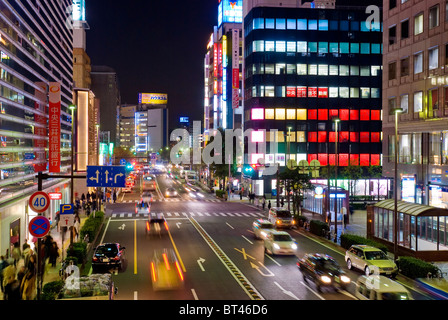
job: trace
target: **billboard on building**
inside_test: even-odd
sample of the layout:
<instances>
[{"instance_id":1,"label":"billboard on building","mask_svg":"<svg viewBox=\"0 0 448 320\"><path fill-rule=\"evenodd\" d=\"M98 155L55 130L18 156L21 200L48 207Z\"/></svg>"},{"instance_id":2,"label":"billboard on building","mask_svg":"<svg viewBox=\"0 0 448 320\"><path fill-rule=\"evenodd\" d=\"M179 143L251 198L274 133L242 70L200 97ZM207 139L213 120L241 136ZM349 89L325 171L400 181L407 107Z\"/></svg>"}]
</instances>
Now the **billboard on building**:
<instances>
[{"instance_id":1,"label":"billboard on building","mask_svg":"<svg viewBox=\"0 0 448 320\"><path fill-rule=\"evenodd\" d=\"M143 104L160 105L166 105L168 101L168 96L167 94L153 93L140 93L139 96L139 104Z\"/></svg>"},{"instance_id":2,"label":"billboard on building","mask_svg":"<svg viewBox=\"0 0 448 320\"><path fill-rule=\"evenodd\" d=\"M240 45L239 29L234 29L232 33L232 107L235 109L239 107L240 98L239 93L240 74L239 69L239 64L240 57L239 53Z\"/></svg>"},{"instance_id":3,"label":"billboard on building","mask_svg":"<svg viewBox=\"0 0 448 320\"><path fill-rule=\"evenodd\" d=\"M220 0L218 8L218 28L223 23L243 23L243 0Z\"/></svg>"},{"instance_id":4,"label":"billboard on building","mask_svg":"<svg viewBox=\"0 0 448 320\"><path fill-rule=\"evenodd\" d=\"M61 161L60 152L61 154L61 84L57 82L51 82L49 88L49 173L60 173Z\"/></svg>"}]
</instances>

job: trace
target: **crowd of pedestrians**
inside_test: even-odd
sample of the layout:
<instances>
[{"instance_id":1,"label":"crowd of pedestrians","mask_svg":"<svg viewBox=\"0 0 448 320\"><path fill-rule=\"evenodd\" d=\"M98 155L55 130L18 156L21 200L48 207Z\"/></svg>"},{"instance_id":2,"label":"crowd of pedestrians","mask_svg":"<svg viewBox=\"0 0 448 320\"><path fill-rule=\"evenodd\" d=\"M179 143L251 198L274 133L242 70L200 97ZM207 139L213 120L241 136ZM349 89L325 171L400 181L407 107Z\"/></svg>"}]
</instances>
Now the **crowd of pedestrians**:
<instances>
[{"instance_id":1,"label":"crowd of pedestrians","mask_svg":"<svg viewBox=\"0 0 448 320\"><path fill-rule=\"evenodd\" d=\"M38 273L39 269L37 263L37 248L32 249L28 243L24 243L21 249L19 243L15 243L9 255L8 249L5 255L0 255L0 287L4 300L34 300L36 293L36 289L38 278ZM41 240L40 255L42 257L41 272L44 273L47 267L56 267L56 263L59 256L59 249L57 244L49 234Z\"/></svg>"}]
</instances>

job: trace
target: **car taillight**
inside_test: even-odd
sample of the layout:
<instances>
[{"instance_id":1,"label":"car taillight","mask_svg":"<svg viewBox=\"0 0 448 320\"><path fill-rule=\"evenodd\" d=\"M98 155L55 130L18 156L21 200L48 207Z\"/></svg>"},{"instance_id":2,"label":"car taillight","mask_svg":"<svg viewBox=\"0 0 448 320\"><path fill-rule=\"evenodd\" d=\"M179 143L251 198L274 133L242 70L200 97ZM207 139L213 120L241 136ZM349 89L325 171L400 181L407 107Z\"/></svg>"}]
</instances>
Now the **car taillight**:
<instances>
[{"instance_id":1,"label":"car taillight","mask_svg":"<svg viewBox=\"0 0 448 320\"><path fill-rule=\"evenodd\" d=\"M170 267L166 253L165 254L164 252L163 257L167 271L168 270L169 272L170 268Z\"/></svg>"},{"instance_id":2,"label":"car taillight","mask_svg":"<svg viewBox=\"0 0 448 320\"><path fill-rule=\"evenodd\" d=\"M93 259L93 261L98 261L98 258L94 256Z\"/></svg>"},{"instance_id":3,"label":"car taillight","mask_svg":"<svg viewBox=\"0 0 448 320\"><path fill-rule=\"evenodd\" d=\"M175 263L177 271L178 271L179 276L181 280L181 281L185 281L184 280L183 274L177 261Z\"/></svg>"},{"instance_id":4,"label":"car taillight","mask_svg":"<svg viewBox=\"0 0 448 320\"><path fill-rule=\"evenodd\" d=\"M121 259L119 258L121 257L117 256L112 260L118 261Z\"/></svg>"},{"instance_id":5,"label":"car taillight","mask_svg":"<svg viewBox=\"0 0 448 320\"><path fill-rule=\"evenodd\" d=\"M151 269L152 277L153 282L156 282L156 276L154 263L152 261L151 265Z\"/></svg>"},{"instance_id":6,"label":"car taillight","mask_svg":"<svg viewBox=\"0 0 448 320\"><path fill-rule=\"evenodd\" d=\"M164 224L165 226L165 228L168 232L168 226L166 221Z\"/></svg>"},{"instance_id":7,"label":"car taillight","mask_svg":"<svg viewBox=\"0 0 448 320\"><path fill-rule=\"evenodd\" d=\"M150 224L148 220L146 223L146 227L147 231L150 231Z\"/></svg>"}]
</instances>

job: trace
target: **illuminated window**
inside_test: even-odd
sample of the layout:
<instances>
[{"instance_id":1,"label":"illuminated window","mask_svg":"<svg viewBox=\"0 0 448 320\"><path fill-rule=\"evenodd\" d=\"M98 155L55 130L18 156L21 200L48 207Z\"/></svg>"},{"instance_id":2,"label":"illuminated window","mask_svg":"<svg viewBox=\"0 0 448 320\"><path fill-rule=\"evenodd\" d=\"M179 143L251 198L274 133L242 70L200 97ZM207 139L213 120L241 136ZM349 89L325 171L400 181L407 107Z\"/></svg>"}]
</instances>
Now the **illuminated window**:
<instances>
[{"instance_id":1,"label":"illuminated window","mask_svg":"<svg viewBox=\"0 0 448 320\"><path fill-rule=\"evenodd\" d=\"M317 98L317 94L318 90L317 87L308 87L308 97L311 98Z\"/></svg>"},{"instance_id":2,"label":"illuminated window","mask_svg":"<svg viewBox=\"0 0 448 320\"><path fill-rule=\"evenodd\" d=\"M273 64L265 64L265 74L275 74L275 65Z\"/></svg>"},{"instance_id":3,"label":"illuminated window","mask_svg":"<svg viewBox=\"0 0 448 320\"><path fill-rule=\"evenodd\" d=\"M308 120L317 120L317 109L309 109L308 112Z\"/></svg>"},{"instance_id":4,"label":"illuminated window","mask_svg":"<svg viewBox=\"0 0 448 320\"><path fill-rule=\"evenodd\" d=\"M308 132L308 142L317 142L317 132Z\"/></svg>"},{"instance_id":5,"label":"illuminated window","mask_svg":"<svg viewBox=\"0 0 448 320\"><path fill-rule=\"evenodd\" d=\"M277 142L281 143L285 142L285 135L283 131L277 131Z\"/></svg>"},{"instance_id":6,"label":"illuminated window","mask_svg":"<svg viewBox=\"0 0 448 320\"><path fill-rule=\"evenodd\" d=\"M329 97L332 98L338 98L339 94L339 88L337 87L330 87L329 90Z\"/></svg>"},{"instance_id":7,"label":"illuminated window","mask_svg":"<svg viewBox=\"0 0 448 320\"><path fill-rule=\"evenodd\" d=\"M359 142L359 133L357 132L350 132L350 142Z\"/></svg>"},{"instance_id":8,"label":"illuminated window","mask_svg":"<svg viewBox=\"0 0 448 320\"><path fill-rule=\"evenodd\" d=\"M409 95L407 94L402 94L400 98L400 106L403 110L403 113L408 113L409 101Z\"/></svg>"},{"instance_id":9,"label":"illuminated window","mask_svg":"<svg viewBox=\"0 0 448 320\"><path fill-rule=\"evenodd\" d=\"M414 74L421 73L423 70L423 52L420 52L414 55Z\"/></svg>"},{"instance_id":10,"label":"illuminated window","mask_svg":"<svg viewBox=\"0 0 448 320\"><path fill-rule=\"evenodd\" d=\"M297 142L306 142L306 136L305 131L299 131L296 133L297 139L296 138Z\"/></svg>"},{"instance_id":11,"label":"illuminated window","mask_svg":"<svg viewBox=\"0 0 448 320\"><path fill-rule=\"evenodd\" d=\"M264 29L264 18L255 18L253 21L253 28L254 30L259 29Z\"/></svg>"},{"instance_id":12,"label":"illuminated window","mask_svg":"<svg viewBox=\"0 0 448 320\"><path fill-rule=\"evenodd\" d=\"M292 30L296 29L296 20L294 19L287 19L287 28L288 30Z\"/></svg>"},{"instance_id":13,"label":"illuminated window","mask_svg":"<svg viewBox=\"0 0 448 320\"><path fill-rule=\"evenodd\" d=\"M287 52L296 52L296 42L294 41L288 41L287 44Z\"/></svg>"},{"instance_id":14,"label":"illuminated window","mask_svg":"<svg viewBox=\"0 0 448 320\"><path fill-rule=\"evenodd\" d=\"M370 98L370 88L366 87L368 88L364 87L361 87L361 98L368 98L366 99Z\"/></svg>"},{"instance_id":15,"label":"illuminated window","mask_svg":"<svg viewBox=\"0 0 448 320\"><path fill-rule=\"evenodd\" d=\"M371 88L371 98L380 98L380 96L381 92L379 88Z\"/></svg>"},{"instance_id":16,"label":"illuminated window","mask_svg":"<svg viewBox=\"0 0 448 320\"><path fill-rule=\"evenodd\" d=\"M371 44L371 53L374 54L380 54L381 52L381 45L379 44L373 43L375 44Z\"/></svg>"},{"instance_id":17,"label":"illuminated window","mask_svg":"<svg viewBox=\"0 0 448 320\"><path fill-rule=\"evenodd\" d=\"M266 86L265 89L265 96L268 97L275 97L275 87L273 86Z\"/></svg>"},{"instance_id":18,"label":"illuminated window","mask_svg":"<svg viewBox=\"0 0 448 320\"><path fill-rule=\"evenodd\" d=\"M422 112L423 110L423 92L421 91L414 93L414 112Z\"/></svg>"},{"instance_id":19,"label":"illuminated window","mask_svg":"<svg viewBox=\"0 0 448 320\"><path fill-rule=\"evenodd\" d=\"M277 63L275 66L275 74L278 75L282 75L286 73L286 64L284 63Z\"/></svg>"},{"instance_id":20,"label":"illuminated window","mask_svg":"<svg viewBox=\"0 0 448 320\"><path fill-rule=\"evenodd\" d=\"M378 154L372 154L371 157L371 165L374 166L379 166L380 164L380 155Z\"/></svg>"},{"instance_id":21,"label":"illuminated window","mask_svg":"<svg viewBox=\"0 0 448 320\"><path fill-rule=\"evenodd\" d=\"M319 20L318 25L318 29L321 31L328 31L328 20Z\"/></svg>"},{"instance_id":22,"label":"illuminated window","mask_svg":"<svg viewBox=\"0 0 448 320\"><path fill-rule=\"evenodd\" d=\"M423 32L423 13L421 13L414 17L414 35L415 35L419 34Z\"/></svg>"},{"instance_id":23,"label":"illuminated window","mask_svg":"<svg viewBox=\"0 0 448 320\"><path fill-rule=\"evenodd\" d=\"M307 120L307 110L305 109L297 109L297 120Z\"/></svg>"},{"instance_id":24,"label":"illuminated window","mask_svg":"<svg viewBox=\"0 0 448 320\"><path fill-rule=\"evenodd\" d=\"M349 88L347 87L339 87L339 97L342 98L349 98Z\"/></svg>"},{"instance_id":25,"label":"illuminated window","mask_svg":"<svg viewBox=\"0 0 448 320\"><path fill-rule=\"evenodd\" d=\"M266 29L275 29L275 19L270 18L266 18L266 22L265 26L266 24Z\"/></svg>"},{"instance_id":26,"label":"illuminated window","mask_svg":"<svg viewBox=\"0 0 448 320\"><path fill-rule=\"evenodd\" d=\"M329 115L330 119L332 119L338 117L339 111L340 110L334 109L330 109L329 111Z\"/></svg>"},{"instance_id":27,"label":"illuminated window","mask_svg":"<svg viewBox=\"0 0 448 320\"><path fill-rule=\"evenodd\" d=\"M265 44L265 51L267 52L271 52L275 51L275 41L266 41Z\"/></svg>"},{"instance_id":28,"label":"illuminated window","mask_svg":"<svg viewBox=\"0 0 448 320\"><path fill-rule=\"evenodd\" d=\"M381 121L381 111L379 110L372 110L371 113L371 120L376 121Z\"/></svg>"},{"instance_id":29,"label":"illuminated window","mask_svg":"<svg viewBox=\"0 0 448 320\"><path fill-rule=\"evenodd\" d=\"M438 67L439 53L438 47L431 49L428 50L428 66L430 70L439 68Z\"/></svg>"},{"instance_id":30,"label":"illuminated window","mask_svg":"<svg viewBox=\"0 0 448 320\"><path fill-rule=\"evenodd\" d=\"M301 86L297 87L297 97L300 98L306 98L307 96L307 87L304 87Z\"/></svg>"},{"instance_id":31,"label":"illuminated window","mask_svg":"<svg viewBox=\"0 0 448 320\"><path fill-rule=\"evenodd\" d=\"M317 142L322 143L326 143L327 141L327 132L325 131L319 131L318 133Z\"/></svg>"},{"instance_id":32,"label":"illuminated window","mask_svg":"<svg viewBox=\"0 0 448 320\"><path fill-rule=\"evenodd\" d=\"M351 87L350 90L350 97L353 98L359 98L359 88L355 87Z\"/></svg>"},{"instance_id":33,"label":"illuminated window","mask_svg":"<svg viewBox=\"0 0 448 320\"><path fill-rule=\"evenodd\" d=\"M339 53L339 43L337 42L330 42L329 45L329 52L332 53L337 53L335 54Z\"/></svg>"},{"instance_id":34,"label":"illuminated window","mask_svg":"<svg viewBox=\"0 0 448 320\"><path fill-rule=\"evenodd\" d=\"M342 76L349 76L349 66L347 65L340 65L339 68L339 75Z\"/></svg>"},{"instance_id":35,"label":"illuminated window","mask_svg":"<svg viewBox=\"0 0 448 320\"><path fill-rule=\"evenodd\" d=\"M308 23L308 30L317 30L318 28L317 20L309 20Z\"/></svg>"},{"instance_id":36,"label":"illuminated window","mask_svg":"<svg viewBox=\"0 0 448 320\"><path fill-rule=\"evenodd\" d=\"M292 131L289 132L288 130L287 135L289 135L289 142L296 142L296 132Z\"/></svg>"},{"instance_id":37,"label":"illuminated window","mask_svg":"<svg viewBox=\"0 0 448 320\"><path fill-rule=\"evenodd\" d=\"M286 52L286 42L284 41L276 41L276 52Z\"/></svg>"},{"instance_id":38,"label":"illuminated window","mask_svg":"<svg viewBox=\"0 0 448 320\"><path fill-rule=\"evenodd\" d=\"M350 165L355 166L359 166L359 155L357 154L350 154Z\"/></svg>"},{"instance_id":39,"label":"illuminated window","mask_svg":"<svg viewBox=\"0 0 448 320\"><path fill-rule=\"evenodd\" d=\"M275 109L265 109L265 119L268 120L274 120L275 118Z\"/></svg>"},{"instance_id":40,"label":"illuminated window","mask_svg":"<svg viewBox=\"0 0 448 320\"><path fill-rule=\"evenodd\" d=\"M380 133L378 132L372 132L371 135L371 141L372 143L376 143L380 142Z\"/></svg>"},{"instance_id":41,"label":"illuminated window","mask_svg":"<svg viewBox=\"0 0 448 320\"><path fill-rule=\"evenodd\" d=\"M339 112L339 117L341 121L348 121L349 119L349 109L340 109Z\"/></svg>"},{"instance_id":42,"label":"illuminated window","mask_svg":"<svg viewBox=\"0 0 448 320\"><path fill-rule=\"evenodd\" d=\"M339 66L337 65L330 65L329 68L329 73L330 77L332 75L337 75L335 76L339 75Z\"/></svg>"},{"instance_id":43,"label":"illuminated window","mask_svg":"<svg viewBox=\"0 0 448 320\"><path fill-rule=\"evenodd\" d=\"M328 53L328 42L319 42L318 45L318 53Z\"/></svg>"},{"instance_id":44,"label":"illuminated window","mask_svg":"<svg viewBox=\"0 0 448 320\"><path fill-rule=\"evenodd\" d=\"M307 75L307 64L297 64L297 74L300 75Z\"/></svg>"},{"instance_id":45,"label":"illuminated window","mask_svg":"<svg viewBox=\"0 0 448 320\"><path fill-rule=\"evenodd\" d=\"M296 109L287 109L287 114L286 116L287 120L296 120Z\"/></svg>"},{"instance_id":46,"label":"illuminated window","mask_svg":"<svg viewBox=\"0 0 448 320\"><path fill-rule=\"evenodd\" d=\"M347 131L342 131L340 132L339 133L339 142L344 143L349 141L349 132Z\"/></svg>"},{"instance_id":47,"label":"illuminated window","mask_svg":"<svg viewBox=\"0 0 448 320\"><path fill-rule=\"evenodd\" d=\"M325 76L329 75L328 74L328 65L324 64L319 64L318 67L318 75Z\"/></svg>"},{"instance_id":48,"label":"illuminated window","mask_svg":"<svg viewBox=\"0 0 448 320\"><path fill-rule=\"evenodd\" d=\"M360 132L360 142L363 143L370 143L370 133L368 132Z\"/></svg>"},{"instance_id":49,"label":"illuminated window","mask_svg":"<svg viewBox=\"0 0 448 320\"><path fill-rule=\"evenodd\" d=\"M263 143L265 140L265 132L263 131L252 131L251 134L251 142L256 143Z\"/></svg>"},{"instance_id":50,"label":"illuminated window","mask_svg":"<svg viewBox=\"0 0 448 320\"><path fill-rule=\"evenodd\" d=\"M360 110L360 120L363 121L369 121L370 119L370 110L362 109L364 110Z\"/></svg>"},{"instance_id":51,"label":"illuminated window","mask_svg":"<svg viewBox=\"0 0 448 320\"><path fill-rule=\"evenodd\" d=\"M321 98L328 98L328 88L326 87L319 87L318 90L318 97Z\"/></svg>"},{"instance_id":52,"label":"illuminated window","mask_svg":"<svg viewBox=\"0 0 448 320\"><path fill-rule=\"evenodd\" d=\"M297 72L296 65L294 64L287 64L287 74L296 74Z\"/></svg>"},{"instance_id":53,"label":"illuminated window","mask_svg":"<svg viewBox=\"0 0 448 320\"><path fill-rule=\"evenodd\" d=\"M359 120L359 111L357 110L350 110L350 120Z\"/></svg>"},{"instance_id":54,"label":"illuminated window","mask_svg":"<svg viewBox=\"0 0 448 320\"><path fill-rule=\"evenodd\" d=\"M264 52L264 41L262 40L256 40L255 42L254 40L253 47L253 52Z\"/></svg>"},{"instance_id":55,"label":"illuminated window","mask_svg":"<svg viewBox=\"0 0 448 320\"><path fill-rule=\"evenodd\" d=\"M317 51L318 47L317 42L309 42L308 45L308 52L313 53L317 53Z\"/></svg>"},{"instance_id":56,"label":"illuminated window","mask_svg":"<svg viewBox=\"0 0 448 320\"><path fill-rule=\"evenodd\" d=\"M349 52L349 43L347 42L341 42L339 45L340 53L344 54L348 54Z\"/></svg>"},{"instance_id":57,"label":"illuminated window","mask_svg":"<svg viewBox=\"0 0 448 320\"><path fill-rule=\"evenodd\" d=\"M252 111L252 115L251 119L254 120L264 120L264 109L262 108L253 108Z\"/></svg>"},{"instance_id":58,"label":"illuminated window","mask_svg":"<svg viewBox=\"0 0 448 320\"><path fill-rule=\"evenodd\" d=\"M308 161L310 164L313 160L317 160L318 159L318 155L316 154L308 154Z\"/></svg>"},{"instance_id":59,"label":"illuminated window","mask_svg":"<svg viewBox=\"0 0 448 320\"><path fill-rule=\"evenodd\" d=\"M362 54L370 54L370 43L361 43L360 52Z\"/></svg>"},{"instance_id":60,"label":"illuminated window","mask_svg":"<svg viewBox=\"0 0 448 320\"><path fill-rule=\"evenodd\" d=\"M363 166L369 166L370 164L370 154L361 154L360 157L360 165Z\"/></svg>"},{"instance_id":61,"label":"illuminated window","mask_svg":"<svg viewBox=\"0 0 448 320\"><path fill-rule=\"evenodd\" d=\"M277 18L276 21L276 29L281 30L285 30L286 28L286 20L284 19Z\"/></svg>"},{"instance_id":62,"label":"illuminated window","mask_svg":"<svg viewBox=\"0 0 448 320\"><path fill-rule=\"evenodd\" d=\"M296 87L287 87L286 96L289 97L296 97Z\"/></svg>"},{"instance_id":63,"label":"illuminated window","mask_svg":"<svg viewBox=\"0 0 448 320\"><path fill-rule=\"evenodd\" d=\"M276 108L275 111L275 116L276 120L285 120L286 118L286 109L282 108Z\"/></svg>"},{"instance_id":64,"label":"illuminated window","mask_svg":"<svg viewBox=\"0 0 448 320\"><path fill-rule=\"evenodd\" d=\"M374 76L378 76L379 74L379 72L377 72L381 70L381 67L379 66L371 66L371 75Z\"/></svg>"},{"instance_id":65,"label":"illuminated window","mask_svg":"<svg viewBox=\"0 0 448 320\"><path fill-rule=\"evenodd\" d=\"M307 42L305 41L298 41L297 44L297 52L300 53L306 53L308 49L307 48Z\"/></svg>"},{"instance_id":66,"label":"illuminated window","mask_svg":"<svg viewBox=\"0 0 448 320\"><path fill-rule=\"evenodd\" d=\"M361 66L360 69L360 75L363 76L370 76L370 67L368 66Z\"/></svg>"},{"instance_id":67,"label":"illuminated window","mask_svg":"<svg viewBox=\"0 0 448 320\"><path fill-rule=\"evenodd\" d=\"M328 120L328 109L318 109L318 120Z\"/></svg>"},{"instance_id":68,"label":"illuminated window","mask_svg":"<svg viewBox=\"0 0 448 320\"><path fill-rule=\"evenodd\" d=\"M350 53L354 54L358 54L359 52L359 43L350 43Z\"/></svg>"},{"instance_id":69,"label":"illuminated window","mask_svg":"<svg viewBox=\"0 0 448 320\"><path fill-rule=\"evenodd\" d=\"M307 19L297 19L297 30L307 30Z\"/></svg>"},{"instance_id":70,"label":"illuminated window","mask_svg":"<svg viewBox=\"0 0 448 320\"><path fill-rule=\"evenodd\" d=\"M328 155L326 154L318 154L318 161L319 161L321 166L327 166L328 164Z\"/></svg>"}]
</instances>

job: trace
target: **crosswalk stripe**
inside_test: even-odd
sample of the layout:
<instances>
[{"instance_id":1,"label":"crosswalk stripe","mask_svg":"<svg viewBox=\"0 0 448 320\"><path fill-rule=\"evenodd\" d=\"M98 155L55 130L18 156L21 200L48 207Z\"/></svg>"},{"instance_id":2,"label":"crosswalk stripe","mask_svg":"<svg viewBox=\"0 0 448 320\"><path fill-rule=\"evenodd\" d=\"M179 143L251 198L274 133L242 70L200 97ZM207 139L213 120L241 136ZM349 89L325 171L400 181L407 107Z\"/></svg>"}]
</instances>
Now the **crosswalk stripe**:
<instances>
[{"instance_id":1,"label":"crosswalk stripe","mask_svg":"<svg viewBox=\"0 0 448 320\"><path fill-rule=\"evenodd\" d=\"M241 213L243 216L248 217L250 216L246 213Z\"/></svg>"},{"instance_id":2,"label":"crosswalk stripe","mask_svg":"<svg viewBox=\"0 0 448 320\"><path fill-rule=\"evenodd\" d=\"M219 217L265 217L264 213L260 212L211 212L213 213L205 212L173 212L175 213L167 212L165 213L161 212L157 214L162 214L167 217L174 217L172 216L181 217L190 217L188 216L194 217L198 216L203 217L203 216L212 217L210 216ZM113 218L121 218L146 217L150 214L148 212L144 212L137 214L127 212L123 213L112 213L111 216ZM157 213L152 213L155 214Z\"/></svg>"},{"instance_id":3,"label":"crosswalk stripe","mask_svg":"<svg viewBox=\"0 0 448 320\"><path fill-rule=\"evenodd\" d=\"M207 212L204 213L204 214L209 217L211 215Z\"/></svg>"},{"instance_id":4,"label":"crosswalk stripe","mask_svg":"<svg viewBox=\"0 0 448 320\"><path fill-rule=\"evenodd\" d=\"M179 213L177 212L174 213L175 216L179 216Z\"/></svg>"}]
</instances>

